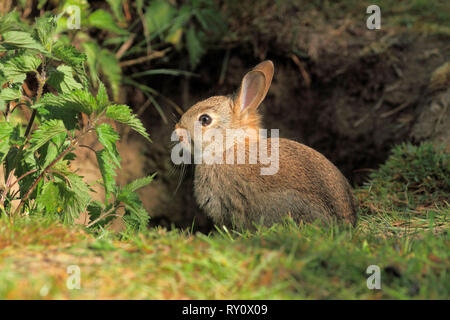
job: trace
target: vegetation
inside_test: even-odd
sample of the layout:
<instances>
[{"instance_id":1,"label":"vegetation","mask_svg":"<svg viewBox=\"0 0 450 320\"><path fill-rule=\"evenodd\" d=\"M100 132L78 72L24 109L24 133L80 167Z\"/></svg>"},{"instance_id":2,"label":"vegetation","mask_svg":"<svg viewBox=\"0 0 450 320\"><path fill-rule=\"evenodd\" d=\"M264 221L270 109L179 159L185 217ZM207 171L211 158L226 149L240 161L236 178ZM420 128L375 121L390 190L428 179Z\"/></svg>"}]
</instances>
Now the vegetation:
<instances>
[{"instance_id":1,"label":"vegetation","mask_svg":"<svg viewBox=\"0 0 450 320\"><path fill-rule=\"evenodd\" d=\"M356 228L345 226L296 225L290 220L270 228L259 228L255 231L240 233L222 229L208 235L186 231L156 228L137 234L123 233L119 235L106 231L96 235L89 234L81 228L65 226L49 218L29 217L18 221L13 225L6 219L0 220L0 256L3 264L0 273L0 298L59 298L204 299L301 299L305 298L342 299L447 299L450 292L448 280L449 264L449 195L448 166L449 154L425 144L420 146L404 145L397 147L384 166L373 174L366 186L355 191L361 203L360 220ZM371 264L381 268L381 290L368 290L366 283L369 276L366 271ZM67 290L66 282L69 276L66 268L71 265L79 266L81 273L81 289ZM388 197L384 193L391 184L395 185ZM437 196L430 193L435 187L439 187ZM408 202L400 201L407 195ZM418 165L419 161L427 166Z\"/></svg>"},{"instance_id":2,"label":"vegetation","mask_svg":"<svg viewBox=\"0 0 450 320\"><path fill-rule=\"evenodd\" d=\"M27 215L56 215L66 222L72 223L83 212L87 212L91 220L88 226L105 226L115 217L120 217L132 229L144 229L147 225L148 215L134 191L150 182L153 176L143 178L123 187L117 186L114 179L116 169L120 167L120 158L116 145L119 135L107 120L126 124L149 140L148 134L140 121L126 105L111 103L104 85L100 81L96 96L90 93L87 76L83 68L86 57L72 46L64 44L54 38L56 30L56 18L46 15L37 19L35 25L30 29L16 22L13 13L0 18L1 41L0 78L1 83L0 98L4 120L0 122L0 157L5 178L5 185L0 192L0 213L12 219ZM95 151L102 177L106 196L104 202L92 201L89 194L90 189L83 179L70 169L70 163L75 157L73 149L84 146ZM26 128L20 123L14 123L10 117L20 106L32 112ZM97 151L79 143L82 136L93 133L104 148ZM36 91L31 91L28 84L33 81L37 82ZM120 208L126 209L123 214L118 213ZM18 201L17 206L13 207L13 201ZM84 123L79 119L85 119Z\"/></svg>"},{"instance_id":3,"label":"vegetation","mask_svg":"<svg viewBox=\"0 0 450 320\"><path fill-rule=\"evenodd\" d=\"M167 111L163 109L156 98L161 96L155 89L142 82L142 78L150 78L157 75L186 76L196 76L191 71L175 69L158 68L158 61L166 62L175 58L176 54L187 55L189 65L184 66L185 69L195 69L206 52L226 32L226 23L214 0L188 0L177 6L170 1L161 0L145 1L141 0L132 2L120 0L113 0L95 3L82 0L63 0L61 1L39 1L37 9L52 13L58 17L55 32L62 43L74 45L86 55L86 62L93 87L97 89L101 76L110 85L114 102L119 99L121 86L125 84L138 88L145 94L148 100L145 106L153 105L158 111L163 120L167 122ZM18 20L19 15L33 22L28 16L32 10L32 3L22 1L15 9L15 15ZM179 113L181 109L168 97L161 97ZM137 66L145 66L146 71L132 69ZM144 108L138 112L143 113Z\"/></svg>"}]
</instances>

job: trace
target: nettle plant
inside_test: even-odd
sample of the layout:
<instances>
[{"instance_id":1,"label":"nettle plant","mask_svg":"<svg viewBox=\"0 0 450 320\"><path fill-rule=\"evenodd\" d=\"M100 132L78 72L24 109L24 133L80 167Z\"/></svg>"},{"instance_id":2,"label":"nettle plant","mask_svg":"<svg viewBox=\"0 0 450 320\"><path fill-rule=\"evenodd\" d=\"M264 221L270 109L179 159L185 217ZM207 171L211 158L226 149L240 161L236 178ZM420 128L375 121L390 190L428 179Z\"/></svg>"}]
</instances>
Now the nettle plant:
<instances>
[{"instance_id":1,"label":"nettle plant","mask_svg":"<svg viewBox=\"0 0 450 320\"><path fill-rule=\"evenodd\" d=\"M150 141L149 136L141 122L127 105L110 103L104 84L100 83L95 96L90 92L88 79L84 67L86 57L72 46L59 43L55 36L56 18L49 16L38 18L32 27L22 26L15 18L13 13L0 18L0 109L3 114L0 124L0 159L2 163L5 183L0 190L0 209L3 216L16 217L39 214L56 215L66 222L71 223L84 211L91 217L87 227L105 227L116 217L121 217L128 229L140 230L146 227L149 217L135 191L151 182L154 175L142 178L122 187L116 184L115 177L121 161L116 145L119 135L110 123L114 121L127 125ZM104 203L90 199L90 186L69 167L76 156L72 151L81 147L89 147L96 155L105 193ZM79 145L80 139L87 134L95 135L103 148L97 152L88 146ZM20 108L30 110L31 116L26 126L16 121L13 112Z\"/></svg>"}]
</instances>

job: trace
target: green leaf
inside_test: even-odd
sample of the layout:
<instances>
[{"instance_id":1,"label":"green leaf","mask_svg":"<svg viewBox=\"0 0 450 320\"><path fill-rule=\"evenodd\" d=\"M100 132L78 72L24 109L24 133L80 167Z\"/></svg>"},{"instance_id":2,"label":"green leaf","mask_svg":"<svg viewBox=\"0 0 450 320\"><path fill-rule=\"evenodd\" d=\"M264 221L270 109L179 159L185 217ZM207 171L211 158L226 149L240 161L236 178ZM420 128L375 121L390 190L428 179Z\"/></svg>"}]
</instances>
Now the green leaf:
<instances>
[{"instance_id":1,"label":"green leaf","mask_svg":"<svg viewBox=\"0 0 450 320\"><path fill-rule=\"evenodd\" d=\"M10 101L13 100L17 100L21 98L22 94L20 88L5 88L0 90L0 100Z\"/></svg>"},{"instance_id":2,"label":"green leaf","mask_svg":"<svg viewBox=\"0 0 450 320\"><path fill-rule=\"evenodd\" d=\"M90 202L87 208L90 220L91 221L95 220L100 217L100 215L104 212L105 208L105 206L101 203L98 201L95 200Z\"/></svg>"},{"instance_id":3,"label":"green leaf","mask_svg":"<svg viewBox=\"0 0 450 320\"><path fill-rule=\"evenodd\" d=\"M11 146L9 151L4 162L5 164L5 176L7 176L11 171L15 169L14 174L19 177L28 172L36 169L40 169L38 165L35 157L33 153L27 151L29 150L24 151L18 146ZM21 194L25 194L30 188L32 184L38 176L39 172L37 171L31 174L30 174L23 179L19 181L19 189ZM30 200L34 198L36 194L36 188L30 196ZM14 137L10 136L10 144L11 143ZM16 133L20 132L17 129Z\"/></svg>"},{"instance_id":4,"label":"green leaf","mask_svg":"<svg viewBox=\"0 0 450 320\"><path fill-rule=\"evenodd\" d=\"M63 201L64 205L63 209L65 210L65 218L64 216L66 222L73 223L74 219L79 217L80 213L86 211L87 206L91 200L90 191L86 183L82 179L81 177L73 173L71 173L65 176L68 181L66 185L66 190Z\"/></svg>"},{"instance_id":5,"label":"green leaf","mask_svg":"<svg viewBox=\"0 0 450 320\"><path fill-rule=\"evenodd\" d=\"M123 217L123 219L129 229L143 231L147 226L149 220L149 216L147 212L143 207L142 203L139 198L136 192L132 191L127 188L122 188L116 196L117 201L121 202L125 205L126 213Z\"/></svg>"},{"instance_id":6,"label":"green leaf","mask_svg":"<svg viewBox=\"0 0 450 320\"><path fill-rule=\"evenodd\" d=\"M96 130L97 137L99 141L105 149L109 155L110 159L113 161L116 166L120 167L120 159L119 154L117 150L116 143L119 139L119 135L113 128L110 124L106 123L101 124L96 126L95 130Z\"/></svg>"},{"instance_id":7,"label":"green leaf","mask_svg":"<svg viewBox=\"0 0 450 320\"><path fill-rule=\"evenodd\" d=\"M124 16L122 7L123 3L123 0L106 0L113 12L115 17L120 21L123 22L125 21L125 17Z\"/></svg>"},{"instance_id":8,"label":"green leaf","mask_svg":"<svg viewBox=\"0 0 450 320\"><path fill-rule=\"evenodd\" d=\"M192 16L192 7L189 5L182 5L179 10L164 40L167 42L172 43L179 50L182 46L182 36L184 32L185 26L188 23Z\"/></svg>"},{"instance_id":9,"label":"green leaf","mask_svg":"<svg viewBox=\"0 0 450 320\"><path fill-rule=\"evenodd\" d=\"M114 20L113 16L109 13L101 9L98 9L91 14L88 19L90 25L97 28L104 30L110 31L117 34L128 34L128 31L119 27Z\"/></svg>"},{"instance_id":10,"label":"green leaf","mask_svg":"<svg viewBox=\"0 0 450 320\"><path fill-rule=\"evenodd\" d=\"M37 41L32 37L30 33L21 31L8 31L2 34L3 39L2 44L4 47L10 50L20 48L35 49L42 53L48 54L48 51Z\"/></svg>"},{"instance_id":11,"label":"green leaf","mask_svg":"<svg viewBox=\"0 0 450 320\"><path fill-rule=\"evenodd\" d=\"M49 71L49 76L47 82L49 84L54 88L60 93L66 93L71 91L75 89L82 89L82 85L74 79L73 75L73 71L72 67L65 65L61 65L54 69Z\"/></svg>"},{"instance_id":12,"label":"green leaf","mask_svg":"<svg viewBox=\"0 0 450 320\"><path fill-rule=\"evenodd\" d=\"M99 81L98 71L99 65L98 60L100 56L100 52L101 50L97 43L95 42L84 42L82 45L83 49L86 54L87 60L87 64L89 68L89 71L92 82L95 84Z\"/></svg>"},{"instance_id":13,"label":"green leaf","mask_svg":"<svg viewBox=\"0 0 450 320\"><path fill-rule=\"evenodd\" d=\"M39 152L39 156L38 160L40 167L44 168L48 166L52 162L53 162L60 153L64 150L69 147L70 142L67 138L67 133L66 132L58 134L54 137L44 146L40 148ZM60 165L58 164L64 161L60 161L53 166L55 167Z\"/></svg>"},{"instance_id":14,"label":"green leaf","mask_svg":"<svg viewBox=\"0 0 450 320\"><path fill-rule=\"evenodd\" d=\"M137 179L132 182L128 184L123 187L123 190L127 190L131 192L133 192L151 183L156 175L156 173L153 174L153 175Z\"/></svg>"},{"instance_id":15,"label":"green leaf","mask_svg":"<svg viewBox=\"0 0 450 320\"><path fill-rule=\"evenodd\" d=\"M78 218L80 213L85 211L90 201L89 189L84 181L77 175L71 172L65 173L53 173L54 181L45 183L40 194L37 202L38 204L38 208L45 209L47 214L60 215L64 222L69 223L73 223L76 218Z\"/></svg>"},{"instance_id":16,"label":"green leaf","mask_svg":"<svg viewBox=\"0 0 450 320\"><path fill-rule=\"evenodd\" d=\"M154 33L158 34L162 32L167 29L170 25L173 18L177 10L169 2L161 0L155 0L151 1L145 12L145 19L147 26L148 31L150 34Z\"/></svg>"},{"instance_id":17,"label":"green leaf","mask_svg":"<svg viewBox=\"0 0 450 320\"><path fill-rule=\"evenodd\" d=\"M115 188L116 183L114 178L116 175L115 169L117 168L114 161L107 150L103 149L96 152L97 160L102 177L105 191L105 202L110 198L112 192Z\"/></svg>"},{"instance_id":18,"label":"green leaf","mask_svg":"<svg viewBox=\"0 0 450 320\"><path fill-rule=\"evenodd\" d=\"M64 125L68 130L72 130L76 128L78 124L78 116L79 112L75 110L56 104L57 105L48 104L44 103L44 104L39 103L32 106L32 108L37 110L39 117L41 121L46 121L54 119L61 120L63 121ZM43 102L43 99L40 100Z\"/></svg>"},{"instance_id":19,"label":"green leaf","mask_svg":"<svg viewBox=\"0 0 450 320\"><path fill-rule=\"evenodd\" d=\"M3 121L1 122L0 123L0 162L2 163L6 156L9 150L10 146L10 135L12 134L14 127L10 122Z\"/></svg>"},{"instance_id":20,"label":"green leaf","mask_svg":"<svg viewBox=\"0 0 450 320\"><path fill-rule=\"evenodd\" d=\"M70 45L62 45L56 46L53 49L53 53L55 57L61 60L68 65L73 67L78 66L82 64L86 61L86 55L80 52L74 47Z\"/></svg>"},{"instance_id":21,"label":"green leaf","mask_svg":"<svg viewBox=\"0 0 450 320\"><path fill-rule=\"evenodd\" d=\"M106 114L106 118L107 117L111 119L128 125L134 130L140 134L149 141L151 141L148 134L145 129L141 121L137 118L135 114L133 114L131 108L126 105L112 105L107 108Z\"/></svg>"},{"instance_id":22,"label":"green leaf","mask_svg":"<svg viewBox=\"0 0 450 320\"><path fill-rule=\"evenodd\" d=\"M51 52L54 39L53 38L55 33L56 27L56 17L52 16L49 16L49 14L45 14L45 15L38 18L35 21L33 33L34 33L34 38L37 39L48 52Z\"/></svg>"},{"instance_id":23,"label":"green leaf","mask_svg":"<svg viewBox=\"0 0 450 320\"><path fill-rule=\"evenodd\" d=\"M38 201L38 208L43 208L48 213L54 214L60 211L58 210L62 204L61 201L62 196L60 190L60 184L55 183L51 181L43 185Z\"/></svg>"},{"instance_id":24,"label":"green leaf","mask_svg":"<svg viewBox=\"0 0 450 320\"><path fill-rule=\"evenodd\" d=\"M20 25L20 17L17 11L12 11L1 17L0 18L0 34L4 34L6 32L13 30L18 30L22 29Z\"/></svg>"},{"instance_id":25,"label":"green leaf","mask_svg":"<svg viewBox=\"0 0 450 320\"><path fill-rule=\"evenodd\" d=\"M0 59L0 70L4 78L2 79L1 84L2 85L7 82L12 83L22 83L26 77L26 73L37 70L42 62L40 58L34 54L21 50L18 54L12 55L7 55Z\"/></svg>"},{"instance_id":26,"label":"green leaf","mask_svg":"<svg viewBox=\"0 0 450 320\"><path fill-rule=\"evenodd\" d=\"M61 120L49 120L49 121L42 123L37 130L34 131L30 140L31 147L27 149L27 152L32 153L37 150L41 147L46 143L56 136L64 132L66 132L66 128Z\"/></svg>"},{"instance_id":27,"label":"green leaf","mask_svg":"<svg viewBox=\"0 0 450 320\"><path fill-rule=\"evenodd\" d=\"M186 44L188 51L190 64L192 69L195 69L198 64L199 63L201 58L204 54L205 50L201 42L198 37L201 33L191 26L188 30L186 36Z\"/></svg>"},{"instance_id":28,"label":"green leaf","mask_svg":"<svg viewBox=\"0 0 450 320\"><path fill-rule=\"evenodd\" d=\"M50 93L45 94L41 99L39 103L34 105L33 108L37 108L45 106L50 106L62 108L67 109L78 112L82 112L89 115L98 107L96 107L97 103L95 97L89 92L82 89L76 89L69 92L65 92L57 96Z\"/></svg>"},{"instance_id":29,"label":"green leaf","mask_svg":"<svg viewBox=\"0 0 450 320\"><path fill-rule=\"evenodd\" d=\"M201 26L204 31L208 33L208 36L210 36L214 39L223 35L226 31L227 27L226 22L219 10L210 8L200 8L202 9L194 10L194 14Z\"/></svg>"},{"instance_id":30,"label":"green leaf","mask_svg":"<svg viewBox=\"0 0 450 320\"><path fill-rule=\"evenodd\" d=\"M104 48L100 53L100 56L98 60L102 73L105 75L111 87L113 95L114 100L118 100L119 95L119 91L122 78L122 70L117 59L114 54Z\"/></svg>"},{"instance_id":31,"label":"green leaf","mask_svg":"<svg viewBox=\"0 0 450 320\"><path fill-rule=\"evenodd\" d=\"M78 51L77 49L70 45L55 45L52 51L55 58L61 60L66 64L72 67L76 75L79 79L81 83L87 85L88 80L87 75L84 68L84 63L86 60L86 55Z\"/></svg>"},{"instance_id":32,"label":"green leaf","mask_svg":"<svg viewBox=\"0 0 450 320\"><path fill-rule=\"evenodd\" d=\"M126 214L122 217L125 223L128 230L135 230L141 232L147 229L148 223L150 219L149 214L144 208L140 202L140 200L136 194L136 199L132 200L129 202L124 202L125 204Z\"/></svg>"},{"instance_id":33,"label":"green leaf","mask_svg":"<svg viewBox=\"0 0 450 320\"><path fill-rule=\"evenodd\" d=\"M96 110L98 114L99 113L102 112L110 103L109 101L107 92L105 87L103 83L101 82L100 81L96 99L97 101L97 105L98 109Z\"/></svg>"}]
</instances>

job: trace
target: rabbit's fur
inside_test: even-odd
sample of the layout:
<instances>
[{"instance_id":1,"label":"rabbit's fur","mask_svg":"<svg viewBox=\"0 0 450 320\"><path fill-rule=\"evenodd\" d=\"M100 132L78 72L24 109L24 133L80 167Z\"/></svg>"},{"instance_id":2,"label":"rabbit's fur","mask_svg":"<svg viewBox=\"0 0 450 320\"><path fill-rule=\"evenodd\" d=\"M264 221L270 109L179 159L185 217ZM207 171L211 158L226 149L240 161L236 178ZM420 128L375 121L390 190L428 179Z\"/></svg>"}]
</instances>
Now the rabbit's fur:
<instances>
[{"instance_id":1,"label":"rabbit's fur","mask_svg":"<svg viewBox=\"0 0 450 320\"><path fill-rule=\"evenodd\" d=\"M304 145L291 140L279 139L279 164L278 173L271 175L262 175L260 169L267 166L260 163L252 164L197 164L195 169L194 192L198 204L213 220L215 224L251 228L254 223L268 225L282 221L283 217L289 215L296 221L312 222L318 218L325 221L338 220L356 224L356 205L348 182L338 169L320 153ZM271 83L274 67L270 60L261 63L244 76L239 93L234 96L215 96L195 104L183 116L175 128L187 130L192 137L194 133L194 124L200 116L206 114L212 118L212 122L202 127L203 133L210 128L222 130L231 129L240 129L247 130L260 128L260 116L256 110L266 95ZM259 142L262 138L258 135L252 135L253 131L249 131L250 133L245 143L246 160L249 153L248 148L250 144ZM266 143L269 151L273 140L269 138Z\"/></svg>"}]
</instances>

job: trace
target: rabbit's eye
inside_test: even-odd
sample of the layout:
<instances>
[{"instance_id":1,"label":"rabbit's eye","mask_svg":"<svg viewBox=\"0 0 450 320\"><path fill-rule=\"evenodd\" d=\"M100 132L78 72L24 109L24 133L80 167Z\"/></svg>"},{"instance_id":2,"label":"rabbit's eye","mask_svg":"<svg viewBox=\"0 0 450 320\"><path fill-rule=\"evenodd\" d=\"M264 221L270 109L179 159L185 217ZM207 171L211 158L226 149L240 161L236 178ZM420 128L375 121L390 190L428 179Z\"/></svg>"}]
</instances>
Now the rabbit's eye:
<instances>
[{"instance_id":1,"label":"rabbit's eye","mask_svg":"<svg viewBox=\"0 0 450 320\"><path fill-rule=\"evenodd\" d=\"M202 126L206 126L210 124L211 124L212 120L212 119L209 115L205 114L204 114L199 117L199 121L201 122Z\"/></svg>"}]
</instances>

